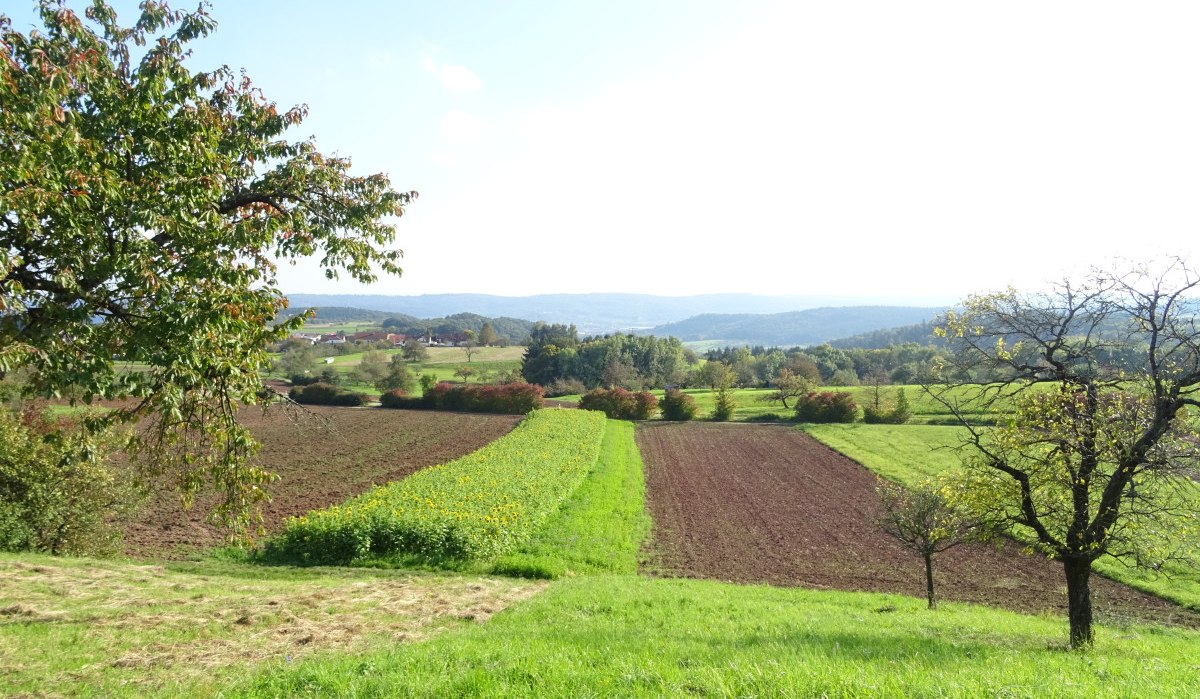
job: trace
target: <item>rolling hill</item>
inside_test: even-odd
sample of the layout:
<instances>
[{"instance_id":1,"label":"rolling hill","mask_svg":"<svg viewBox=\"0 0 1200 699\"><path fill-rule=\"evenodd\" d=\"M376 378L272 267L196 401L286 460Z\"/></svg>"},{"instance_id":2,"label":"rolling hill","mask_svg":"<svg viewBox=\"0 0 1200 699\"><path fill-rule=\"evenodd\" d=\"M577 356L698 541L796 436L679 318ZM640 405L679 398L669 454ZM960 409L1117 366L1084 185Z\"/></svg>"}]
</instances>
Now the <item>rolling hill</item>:
<instances>
[{"instance_id":1,"label":"rolling hill","mask_svg":"<svg viewBox=\"0 0 1200 699\"><path fill-rule=\"evenodd\" d=\"M479 294L442 294L411 296L367 295L339 295L294 293L288 295L292 309L312 307L352 307L422 318L438 318L466 312L491 317L505 317L575 324L583 334L651 329L702 314L776 314L837 306L880 307L886 303L905 303L911 301L901 298L886 299L830 295L772 296L745 294L714 294L690 296L665 296L612 293L577 294L550 294L516 297ZM905 315L891 319L884 313L877 313L875 319L862 324L842 323L824 338L829 339L871 330L927 320L926 316ZM922 299L920 303L939 304L939 299Z\"/></svg>"}]
</instances>

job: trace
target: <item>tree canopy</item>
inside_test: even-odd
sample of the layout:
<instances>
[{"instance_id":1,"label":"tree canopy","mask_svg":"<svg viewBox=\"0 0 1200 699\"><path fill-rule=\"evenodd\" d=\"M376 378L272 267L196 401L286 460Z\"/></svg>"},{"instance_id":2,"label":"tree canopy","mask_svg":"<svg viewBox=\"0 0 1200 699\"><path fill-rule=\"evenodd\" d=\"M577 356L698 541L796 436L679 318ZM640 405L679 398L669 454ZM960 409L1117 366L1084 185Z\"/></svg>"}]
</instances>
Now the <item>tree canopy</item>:
<instances>
[{"instance_id":1,"label":"tree canopy","mask_svg":"<svg viewBox=\"0 0 1200 699\"><path fill-rule=\"evenodd\" d=\"M20 33L0 14L0 340L0 373L26 366L32 376L27 391L36 396L120 400L117 410L88 418L87 429L95 434L115 424L147 419L133 444L156 476L168 473L187 495L209 481L223 491L222 519L241 523L269 476L252 465L255 442L234 418L239 407L267 402L260 374L269 365L264 346L301 327L303 317L274 321L287 302L276 284L277 263L315 255L331 279L342 273L363 282L401 271L393 221L417 193L395 191L385 175L352 176L348 159L323 155L311 140L289 140L284 133L304 120L306 107L278 108L244 75L222 66L209 70L190 70L188 45L215 30L203 3L195 12L173 11L165 3L145 2L132 26L121 25L114 10L98 0L81 15L57 2L40 3L41 30Z\"/></svg>"}]
</instances>

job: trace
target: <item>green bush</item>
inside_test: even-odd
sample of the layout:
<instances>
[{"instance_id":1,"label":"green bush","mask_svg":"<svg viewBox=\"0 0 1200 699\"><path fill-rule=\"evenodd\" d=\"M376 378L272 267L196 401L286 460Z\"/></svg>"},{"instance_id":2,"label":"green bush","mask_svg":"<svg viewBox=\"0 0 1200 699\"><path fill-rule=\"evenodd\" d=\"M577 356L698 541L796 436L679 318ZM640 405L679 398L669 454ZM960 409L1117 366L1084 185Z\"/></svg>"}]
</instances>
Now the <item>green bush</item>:
<instances>
[{"instance_id":1,"label":"green bush","mask_svg":"<svg viewBox=\"0 0 1200 699\"><path fill-rule=\"evenodd\" d=\"M684 421L692 420L697 412L697 407L693 398L679 389L673 388L666 391L660 405L663 420Z\"/></svg>"},{"instance_id":2,"label":"green bush","mask_svg":"<svg viewBox=\"0 0 1200 699\"><path fill-rule=\"evenodd\" d=\"M20 415L0 408L0 550L97 556L114 553L119 549L120 533L113 520L130 510L136 501L136 490L107 466L105 460L115 441L111 436L85 445L69 422L51 423L39 414L27 412Z\"/></svg>"},{"instance_id":3,"label":"green bush","mask_svg":"<svg viewBox=\"0 0 1200 699\"><path fill-rule=\"evenodd\" d=\"M857 417L857 406L850 394L842 392L811 392L797 399L796 417L800 422L817 423L847 423L854 422Z\"/></svg>"}]
</instances>

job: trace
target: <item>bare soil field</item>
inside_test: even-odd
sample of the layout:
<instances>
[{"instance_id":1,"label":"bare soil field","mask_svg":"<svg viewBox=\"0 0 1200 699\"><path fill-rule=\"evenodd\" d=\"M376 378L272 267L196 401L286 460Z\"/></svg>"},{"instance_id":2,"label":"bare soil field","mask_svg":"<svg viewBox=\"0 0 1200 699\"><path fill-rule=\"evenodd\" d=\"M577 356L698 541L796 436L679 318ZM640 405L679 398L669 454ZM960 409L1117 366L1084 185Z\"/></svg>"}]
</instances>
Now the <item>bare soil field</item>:
<instances>
[{"instance_id":1,"label":"bare soil field","mask_svg":"<svg viewBox=\"0 0 1200 699\"><path fill-rule=\"evenodd\" d=\"M636 435L647 473L647 501L655 524L644 567L652 574L719 579L733 582L894 593L924 597L924 569L920 558L883 533L874 523L879 509L873 473L792 427L720 423L640 423ZM1018 546L1007 541L1002 547L966 543L933 558L938 599L980 603L1033 613L1066 613L1066 595L1061 566L1042 557L1021 554ZM1094 613L1101 622L1135 619L1200 627L1200 614L1096 575L1092 579Z\"/></svg>"},{"instance_id":2,"label":"bare soil field","mask_svg":"<svg viewBox=\"0 0 1200 699\"><path fill-rule=\"evenodd\" d=\"M243 410L242 419L262 445L257 461L267 469L282 476L269 487L273 500L262 508L265 532L279 531L285 518L340 502L375 485L404 478L422 468L447 462L476 450L510 431L520 420L520 416L309 406L312 415L298 421L276 409L265 415L259 410ZM194 550L222 544L224 532L204 522L212 502L198 501L190 510L182 511L177 495L167 491L154 494L137 517L124 528L125 552L136 557L181 558Z\"/></svg>"}]
</instances>

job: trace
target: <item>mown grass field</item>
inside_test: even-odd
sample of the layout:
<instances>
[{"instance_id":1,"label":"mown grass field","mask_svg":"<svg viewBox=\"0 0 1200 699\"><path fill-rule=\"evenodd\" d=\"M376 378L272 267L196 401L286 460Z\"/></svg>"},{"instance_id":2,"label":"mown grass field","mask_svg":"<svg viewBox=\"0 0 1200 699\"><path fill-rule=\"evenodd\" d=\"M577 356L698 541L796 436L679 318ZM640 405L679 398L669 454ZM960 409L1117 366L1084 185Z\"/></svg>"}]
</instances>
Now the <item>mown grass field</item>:
<instances>
[{"instance_id":1,"label":"mown grass field","mask_svg":"<svg viewBox=\"0 0 1200 699\"><path fill-rule=\"evenodd\" d=\"M462 367L468 367L477 373L470 381L479 381L479 374L492 375L519 370L525 350L523 346L483 347L474 348L469 362L464 348L448 347L427 347L428 356L425 360L409 363L409 369L416 381L423 375L433 375L437 381L461 382L462 378L455 373ZM328 363L341 377L343 386L350 390L374 394L378 391L372 386L353 381L351 377L354 370L361 362L364 352L355 352L328 357L332 361ZM381 350L388 359L401 353L400 349ZM416 384L411 394L420 396L421 388ZM325 368L326 363L318 363L318 370Z\"/></svg>"}]
</instances>

